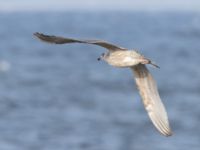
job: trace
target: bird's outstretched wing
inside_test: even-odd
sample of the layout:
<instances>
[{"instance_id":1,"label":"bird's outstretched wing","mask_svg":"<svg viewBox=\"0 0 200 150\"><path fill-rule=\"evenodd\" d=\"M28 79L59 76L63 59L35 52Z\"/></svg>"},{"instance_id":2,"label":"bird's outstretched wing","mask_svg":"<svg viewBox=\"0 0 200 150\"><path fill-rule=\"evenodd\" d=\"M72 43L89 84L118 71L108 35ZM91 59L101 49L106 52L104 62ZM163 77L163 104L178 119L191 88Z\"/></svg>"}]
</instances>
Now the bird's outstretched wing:
<instances>
[{"instance_id":1,"label":"bird's outstretched wing","mask_svg":"<svg viewBox=\"0 0 200 150\"><path fill-rule=\"evenodd\" d=\"M99 40L83 40L68 38L61 37L55 36L46 35L41 33L36 32L36 33L33 34L41 40L45 42L57 44L61 44L74 43L79 43L92 44L100 46L105 48L111 51L122 50L126 50L128 49L117 46L113 44L111 44L105 41Z\"/></svg>"},{"instance_id":2,"label":"bird's outstretched wing","mask_svg":"<svg viewBox=\"0 0 200 150\"><path fill-rule=\"evenodd\" d=\"M148 70L145 65L140 64L131 68L133 71L135 76L135 80L139 91L143 101L144 106L150 118L154 125L160 133L166 136L168 136L172 135L172 131L171 131L169 123L167 114L164 106L161 100L158 92L156 83Z\"/></svg>"}]
</instances>

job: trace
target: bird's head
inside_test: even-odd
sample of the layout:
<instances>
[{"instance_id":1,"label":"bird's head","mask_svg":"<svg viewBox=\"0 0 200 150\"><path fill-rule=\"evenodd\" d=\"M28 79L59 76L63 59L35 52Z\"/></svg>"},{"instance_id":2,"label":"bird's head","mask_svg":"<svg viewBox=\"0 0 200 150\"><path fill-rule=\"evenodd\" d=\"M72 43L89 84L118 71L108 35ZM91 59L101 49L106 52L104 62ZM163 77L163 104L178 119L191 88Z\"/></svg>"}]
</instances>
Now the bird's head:
<instances>
[{"instance_id":1,"label":"bird's head","mask_svg":"<svg viewBox=\"0 0 200 150\"><path fill-rule=\"evenodd\" d=\"M102 53L103 54L99 55L101 56L96 59L99 61L101 60L104 59L105 55L105 53Z\"/></svg>"}]
</instances>

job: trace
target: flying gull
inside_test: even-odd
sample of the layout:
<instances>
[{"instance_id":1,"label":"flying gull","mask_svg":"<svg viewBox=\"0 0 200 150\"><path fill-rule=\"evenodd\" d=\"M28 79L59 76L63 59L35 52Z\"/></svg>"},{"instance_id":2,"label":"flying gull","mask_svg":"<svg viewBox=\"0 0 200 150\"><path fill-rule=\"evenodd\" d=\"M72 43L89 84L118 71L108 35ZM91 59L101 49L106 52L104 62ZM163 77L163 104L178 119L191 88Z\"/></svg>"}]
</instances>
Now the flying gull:
<instances>
[{"instance_id":1,"label":"flying gull","mask_svg":"<svg viewBox=\"0 0 200 150\"><path fill-rule=\"evenodd\" d=\"M105 48L108 50L107 52L102 54L98 59L99 60L103 60L109 64L115 67L124 68L129 68L133 71L138 90L139 90L144 106L152 122L156 128L162 135L167 136L171 136L172 134L169 123L167 113L159 95L156 83L146 66L146 64L150 64L158 68L160 67L155 64L149 59L145 57L138 52L134 50L129 50L125 48L114 45L105 41L99 40L83 40L53 36L47 35L40 33L37 32L33 34L41 40L45 42L57 44L77 43L92 44L97 45Z\"/></svg>"}]
</instances>

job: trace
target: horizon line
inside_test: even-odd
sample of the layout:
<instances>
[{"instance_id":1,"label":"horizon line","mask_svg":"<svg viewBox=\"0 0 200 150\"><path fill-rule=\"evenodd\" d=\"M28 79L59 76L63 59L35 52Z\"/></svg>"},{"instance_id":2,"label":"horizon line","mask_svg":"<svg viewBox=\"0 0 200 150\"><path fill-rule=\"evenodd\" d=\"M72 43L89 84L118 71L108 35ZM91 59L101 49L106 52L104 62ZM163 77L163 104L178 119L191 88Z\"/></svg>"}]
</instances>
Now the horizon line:
<instances>
[{"instance_id":1,"label":"horizon line","mask_svg":"<svg viewBox=\"0 0 200 150\"><path fill-rule=\"evenodd\" d=\"M182 9L150 9L118 9L86 9L75 8L65 9L56 8L52 9L41 8L37 9L34 8L30 9L1 9L0 7L0 13L6 13L28 12L36 13L39 12L56 12L60 13L58 12L141 12L145 13L146 12L155 13L159 12L163 13L167 12L165 13L200 13L200 10Z\"/></svg>"}]
</instances>

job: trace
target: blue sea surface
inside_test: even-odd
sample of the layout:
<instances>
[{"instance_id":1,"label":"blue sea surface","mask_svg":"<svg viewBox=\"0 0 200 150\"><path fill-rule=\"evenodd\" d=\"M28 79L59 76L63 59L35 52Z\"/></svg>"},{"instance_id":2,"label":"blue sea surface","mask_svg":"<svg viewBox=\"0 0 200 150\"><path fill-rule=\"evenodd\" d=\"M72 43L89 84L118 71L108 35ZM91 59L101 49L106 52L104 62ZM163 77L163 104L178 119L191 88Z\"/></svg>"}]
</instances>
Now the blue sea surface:
<instances>
[{"instance_id":1,"label":"blue sea surface","mask_svg":"<svg viewBox=\"0 0 200 150\"><path fill-rule=\"evenodd\" d=\"M200 146L200 31L200 14L194 13L163 13L121 12L68 12L58 13L54 12L44 13L4 13L0 12L0 150L162 150L199 150ZM173 132L173 136L166 138L159 134L150 121L140 99L131 70L114 68L97 59L105 50L100 47L80 44L54 45L43 43L33 37L33 32L37 32L68 37L87 39L102 39L126 48L136 49L159 65L162 69L149 68L157 82L160 95L166 107Z\"/></svg>"}]
</instances>

